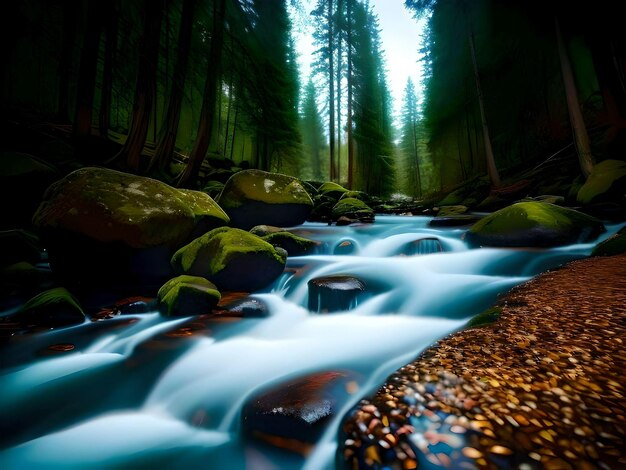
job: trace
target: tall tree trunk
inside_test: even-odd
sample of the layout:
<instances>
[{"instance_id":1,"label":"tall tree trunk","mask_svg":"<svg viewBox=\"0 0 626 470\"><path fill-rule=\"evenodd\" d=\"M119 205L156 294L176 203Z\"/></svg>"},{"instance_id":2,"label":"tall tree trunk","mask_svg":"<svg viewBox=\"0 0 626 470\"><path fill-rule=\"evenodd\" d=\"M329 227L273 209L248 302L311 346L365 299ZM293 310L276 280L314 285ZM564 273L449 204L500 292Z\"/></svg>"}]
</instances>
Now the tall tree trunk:
<instances>
[{"instance_id":1,"label":"tall tree trunk","mask_svg":"<svg viewBox=\"0 0 626 470\"><path fill-rule=\"evenodd\" d=\"M328 25L328 31L329 67L328 71L329 85L329 140L330 162L330 177L331 181L335 181L336 177L335 156L335 102L334 73L333 40L333 20L332 16L333 10L333 0L328 0L328 13L327 17Z\"/></svg>"},{"instance_id":2,"label":"tall tree trunk","mask_svg":"<svg viewBox=\"0 0 626 470\"><path fill-rule=\"evenodd\" d=\"M105 7L105 28L106 34L102 80L101 98L99 118L99 129L101 137L107 138L111 117L111 105L114 57L117 47L117 36L118 32L117 27L118 18L117 5L115 1Z\"/></svg>"},{"instance_id":3,"label":"tall tree trunk","mask_svg":"<svg viewBox=\"0 0 626 470\"><path fill-rule=\"evenodd\" d=\"M76 28L78 13L80 9L78 0L66 0L64 5L63 34L61 53L58 70L59 82L57 116L63 121L69 121L70 117L69 102L69 89L70 75L73 52L76 40Z\"/></svg>"},{"instance_id":4,"label":"tall tree trunk","mask_svg":"<svg viewBox=\"0 0 626 470\"><path fill-rule=\"evenodd\" d=\"M88 2L87 19L87 25L82 48L78 77L76 103L73 131L74 137L79 139L91 135L93 106L97 69L97 65L102 22L102 14L103 4L102 0L91 0Z\"/></svg>"},{"instance_id":5,"label":"tall tree trunk","mask_svg":"<svg viewBox=\"0 0 626 470\"><path fill-rule=\"evenodd\" d=\"M231 112L231 108L233 100L233 79L234 73L231 69L230 79L229 79L227 113L226 121L225 126L225 134L224 139L223 152L224 158L226 158L227 148L229 133L230 122Z\"/></svg>"},{"instance_id":6,"label":"tall tree trunk","mask_svg":"<svg viewBox=\"0 0 626 470\"><path fill-rule=\"evenodd\" d=\"M558 49L564 86L566 95L568 110L581 170L584 176L588 177L592 170L594 163L590 148L589 140L578 98L576 86L569 58L561 32L558 20L559 19L555 18L555 25Z\"/></svg>"},{"instance_id":7,"label":"tall tree trunk","mask_svg":"<svg viewBox=\"0 0 626 470\"><path fill-rule=\"evenodd\" d=\"M348 55L347 60L348 64L347 77L347 101L347 132L348 154L348 188L353 190L354 160L354 145L352 133L352 107L353 103L352 76L353 72L352 55L352 4L353 0L347 0L347 20L348 24L347 29L347 39Z\"/></svg>"},{"instance_id":8,"label":"tall tree trunk","mask_svg":"<svg viewBox=\"0 0 626 470\"><path fill-rule=\"evenodd\" d=\"M196 0L184 0L182 8L180 28L178 37L176 63L175 63L168 106L165 119L150 167L155 167L160 170L165 169L174 151L179 124L189 61L189 53L191 44L193 20Z\"/></svg>"},{"instance_id":9,"label":"tall tree trunk","mask_svg":"<svg viewBox=\"0 0 626 470\"><path fill-rule=\"evenodd\" d=\"M224 34L225 0L213 0L213 28L208 61L207 77L205 83L204 95L197 136L187 164L178 181L178 186L187 186L193 183L197 178L208 149L215 115L218 91L218 84L221 77L221 65L223 38Z\"/></svg>"},{"instance_id":10,"label":"tall tree trunk","mask_svg":"<svg viewBox=\"0 0 626 470\"><path fill-rule=\"evenodd\" d=\"M156 85L157 64L159 51L160 30L163 8L163 0L148 0L145 4L144 30L139 50L139 61L131 126L126 140L122 148L115 158L124 158L129 169L135 172L139 171L141 154L146 141Z\"/></svg>"},{"instance_id":11,"label":"tall tree trunk","mask_svg":"<svg viewBox=\"0 0 626 470\"><path fill-rule=\"evenodd\" d=\"M491 182L494 187L500 186L501 182L497 168L495 164L495 160L492 148L488 125L484 105L484 101L481 87L474 42L474 34L470 27L468 34L469 40L470 50L472 61L475 80L481 118L483 135L485 150L486 165Z\"/></svg>"},{"instance_id":12,"label":"tall tree trunk","mask_svg":"<svg viewBox=\"0 0 626 470\"><path fill-rule=\"evenodd\" d=\"M419 159L418 150L417 126L415 121L413 120L412 124L413 150L413 154L415 167L416 175L418 190L418 196L421 197L422 195L422 185L421 180Z\"/></svg>"},{"instance_id":13,"label":"tall tree trunk","mask_svg":"<svg viewBox=\"0 0 626 470\"><path fill-rule=\"evenodd\" d=\"M337 180L341 182L341 118L341 108L342 102L341 98L342 92L341 81L343 68L342 51L342 46L343 42L342 38L343 24L342 26L343 4L343 0L337 0L337 52L336 75L337 97L336 101L337 115L337 157L336 162L337 166L336 175Z\"/></svg>"},{"instance_id":14,"label":"tall tree trunk","mask_svg":"<svg viewBox=\"0 0 626 470\"><path fill-rule=\"evenodd\" d=\"M237 99L235 102L235 113L233 121L233 125L231 141L231 146L229 158L234 161L234 156L233 158L234 152L235 142L237 123L238 125L239 109L239 102Z\"/></svg>"}]
</instances>

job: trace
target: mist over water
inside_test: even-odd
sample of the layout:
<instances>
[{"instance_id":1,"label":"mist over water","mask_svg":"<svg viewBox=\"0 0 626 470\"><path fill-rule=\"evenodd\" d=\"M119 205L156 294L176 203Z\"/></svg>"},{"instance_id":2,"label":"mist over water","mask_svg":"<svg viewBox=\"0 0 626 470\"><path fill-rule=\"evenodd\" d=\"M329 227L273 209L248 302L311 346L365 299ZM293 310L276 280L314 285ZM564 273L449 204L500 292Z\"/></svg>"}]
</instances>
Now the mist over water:
<instances>
[{"instance_id":1,"label":"mist over water","mask_svg":"<svg viewBox=\"0 0 626 470\"><path fill-rule=\"evenodd\" d=\"M0 465L3 469L142 468L320 468L333 467L336 433L342 414L367 393L374 391L389 374L415 357L436 340L462 327L471 317L491 305L499 294L539 273L566 262L587 256L595 244L582 244L552 249L468 249L462 239L463 229L430 229L426 217L379 216L373 225L342 227L308 224L295 228L299 234L322 242L318 255L289 258L285 274L266 290L254 295L268 306L269 318L246 318L228 323L206 322L198 334L183 338L170 335L191 319L165 320L156 313L131 316L136 322L122 325L118 319L86 324L58 331L19 338L8 350L36 351L64 340L78 344L77 351L61 357L45 358L26 352L0 370L0 388L3 392L0 419L4 424ZM313 372L349 371L357 384L342 410L336 410L319 443L305 461L287 452L261 452L240 435L241 409L258 391ZM308 280L338 274L357 277L366 283L366 292L355 300L351 311L322 314L308 311ZM407 246L421 238L437 238L444 252L412 255ZM336 256L337 247L348 240L352 253ZM120 323L120 327L105 329L107 322ZM619 227L609 226L603 240Z\"/></svg>"}]
</instances>

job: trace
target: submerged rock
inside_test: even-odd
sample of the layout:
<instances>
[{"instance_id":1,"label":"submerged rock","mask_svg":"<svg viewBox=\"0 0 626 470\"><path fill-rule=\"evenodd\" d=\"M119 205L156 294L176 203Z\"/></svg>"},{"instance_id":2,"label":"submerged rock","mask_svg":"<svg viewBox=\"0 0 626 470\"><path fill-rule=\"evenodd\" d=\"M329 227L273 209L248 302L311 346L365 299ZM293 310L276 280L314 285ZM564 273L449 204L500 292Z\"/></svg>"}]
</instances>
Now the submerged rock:
<instances>
[{"instance_id":1,"label":"submerged rock","mask_svg":"<svg viewBox=\"0 0 626 470\"><path fill-rule=\"evenodd\" d=\"M181 275L169 281L161 287L157 296L160 313L167 316L182 316L197 315L211 313L212 309L217 305L221 297L219 292L214 284L204 278L195 276Z\"/></svg>"},{"instance_id":2,"label":"submerged rock","mask_svg":"<svg viewBox=\"0 0 626 470\"><path fill-rule=\"evenodd\" d=\"M224 308L229 314L246 318L263 318L268 317L270 313L267 304L262 300L250 297L246 297L234 301L224 306Z\"/></svg>"},{"instance_id":3,"label":"submerged rock","mask_svg":"<svg viewBox=\"0 0 626 470\"><path fill-rule=\"evenodd\" d=\"M626 162L617 160L606 160L595 165L591 173L577 194L577 201L583 204L587 204L610 201L621 201L626 194Z\"/></svg>"},{"instance_id":4,"label":"submerged rock","mask_svg":"<svg viewBox=\"0 0 626 470\"><path fill-rule=\"evenodd\" d=\"M282 383L251 397L244 406L242 413L242 426L244 434L254 439L273 446L284 448L305 455L310 451L326 429L326 424L359 388L354 373L332 371L312 374Z\"/></svg>"},{"instance_id":5,"label":"submerged rock","mask_svg":"<svg viewBox=\"0 0 626 470\"><path fill-rule=\"evenodd\" d=\"M365 222L369 223L374 221L374 211L364 202L358 199L352 198L345 198L347 199L342 199L332 208L332 216L333 220L338 220L341 216L351 219L355 219L361 222Z\"/></svg>"},{"instance_id":6,"label":"submerged rock","mask_svg":"<svg viewBox=\"0 0 626 470\"><path fill-rule=\"evenodd\" d=\"M626 253L626 226L620 230L620 231L599 244L593 249L591 256L612 256L621 254Z\"/></svg>"},{"instance_id":7,"label":"submerged rock","mask_svg":"<svg viewBox=\"0 0 626 470\"><path fill-rule=\"evenodd\" d=\"M408 243L402 247L399 254L408 256L421 255L443 252L443 247L440 240L435 237L425 237Z\"/></svg>"},{"instance_id":8,"label":"submerged rock","mask_svg":"<svg viewBox=\"0 0 626 470\"><path fill-rule=\"evenodd\" d=\"M70 174L50 187L33 220L35 226L48 246L53 271L71 283L97 285L115 283L122 285L151 284L159 285L172 274L169 261L173 252L189 240L210 229L227 224L229 219L222 209L205 193L176 189L156 180L101 168L84 168Z\"/></svg>"},{"instance_id":9,"label":"submerged rock","mask_svg":"<svg viewBox=\"0 0 626 470\"><path fill-rule=\"evenodd\" d=\"M518 247L530 246L549 247L581 242L589 241L605 230L604 226L599 220L574 210L539 202L521 202L498 211L476 223L466 234L466 239L469 244L475 246Z\"/></svg>"},{"instance_id":10,"label":"submerged rock","mask_svg":"<svg viewBox=\"0 0 626 470\"><path fill-rule=\"evenodd\" d=\"M314 252L320 244L319 242L298 236L286 231L281 231L279 232L274 232L262 237L262 238L273 246L282 248L287 252L289 256L301 256L310 254Z\"/></svg>"},{"instance_id":11,"label":"submerged rock","mask_svg":"<svg viewBox=\"0 0 626 470\"><path fill-rule=\"evenodd\" d=\"M308 283L308 309L313 312L326 313L350 310L356 306L358 298L364 294L366 290L366 283L356 277L341 275L328 276L311 279Z\"/></svg>"},{"instance_id":12,"label":"submerged rock","mask_svg":"<svg viewBox=\"0 0 626 470\"><path fill-rule=\"evenodd\" d=\"M83 323L85 318L83 310L74 296L64 288L59 287L45 291L34 297L24 304L16 314L11 318L25 325L29 325L51 327L57 327Z\"/></svg>"},{"instance_id":13,"label":"submerged rock","mask_svg":"<svg viewBox=\"0 0 626 470\"><path fill-rule=\"evenodd\" d=\"M299 225L305 221L312 209L313 203L309 195L298 179L286 175L258 170L246 170L234 174L226 183L223 190L218 199L219 203L230 217L232 226L246 230L248 230L255 226L264 224L285 227Z\"/></svg>"},{"instance_id":14,"label":"submerged rock","mask_svg":"<svg viewBox=\"0 0 626 470\"><path fill-rule=\"evenodd\" d=\"M178 250L172 258L172 265L176 273L204 277L213 282L222 290L231 290L252 291L266 286L276 279L283 271L287 259L284 250L277 249L262 239L248 232L238 229L223 227L211 231Z\"/></svg>"},{"instance_id":15,"label":"submerged rock","mask_svg":"<svg viewBox=\"0 0 626 470\"><path fill-rule=\"evenodd\" d=\"M354 241L347 239L346 240L342 240L334 247L333 252L334 255L347 255L355 253L358 249Z\"/></svg>"}]
</instances>

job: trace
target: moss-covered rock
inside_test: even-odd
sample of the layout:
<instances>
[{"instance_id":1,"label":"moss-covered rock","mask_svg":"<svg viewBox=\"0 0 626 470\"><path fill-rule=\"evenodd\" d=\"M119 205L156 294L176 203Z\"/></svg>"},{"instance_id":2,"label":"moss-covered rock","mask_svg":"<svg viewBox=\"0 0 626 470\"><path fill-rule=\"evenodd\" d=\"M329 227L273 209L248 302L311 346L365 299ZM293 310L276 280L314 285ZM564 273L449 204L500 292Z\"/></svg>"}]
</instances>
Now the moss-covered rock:
<instances>
[{"instance_id":1,"label":"moss-covered rock","mask_svg":"<svg viewBox=\"0 0 626 470\"><path fill-rule=\"evenodd\" d=\"M612 256L626 253L626 226L617 233L597 245L592 251L591 256Z\"/></svg>"},{"instance_id":2,"label":"moss-covered rock","mask_svg":"<svg viewBox=\"0 0 626 470\"><path fill-rule=\"evenodd\" d=\"M211 231L188 244L176 252L172 258L172 265L176 273L204 277L213 282L222 290L236 290L249 291L261 288L269 284L282 273L286 260L283 250L278 250L262 239L248 232L238 229L223 227Z\"/></svg>"},{"instance_id":3,"label":"moss-covered rock","mask_svg":"<svg viewBox=\"0 0 626 470\"><path fill-rule=\"evenodd\" d=\"M577 201L582 204L587 204L608 201L620 201L626 194L626 162L617 160L606 160L595 165L591 173L584 184L577 193Z\"/></svg>"},{"instance_id":4,"label":"moss-covered rock","mask_svg":"<svg viewBox=\"0 0 626 470\"><path fill-rule=\"evenodd\" d=\"M258 225L266 224L284 227L298 225L304 222L313 208L313 201L298 179L285 175L257 170L245 170L235 174L227 181L218 199L219 203L230 217L232 226L246 230Z\"/></svg>"},{"instance_id":5,"label":"moss-covered rock","mask_svg":"<svg viewBox=\"0 0 626 470\"><path fill-rule=\"evenodd\" d=\"M591 240L604 230L604 226L599 220L574 210L539 202L520 202L496 212L476 223L466 234L466 239L470 245L477 246L515 247L528 246L549 247Z\"/></svg>"},{"instance_id":6,"label":"moss-covered rock","mask_svg":"<svg viewBox=\"0 0 626 470\"><path fill-rule=\"evenodd\" d=\"M229 220L227 215L207 194L197 191L179 190L156 180L101 168L84 168L70 174L50 187L33 220L36 228L48 247L52 270L62 278L64 283L75 287L107 285L123 286L148 285L154 290L172 275L170 260L172 253L190 240L213 228L225 225Z\"/></svg>"},{"instance_id":7,"label":"moss-covered rock","mask_svg":"<svg viewBox=\"0 0 626 470\"><path fill-rule=\"evenodd\" d=\"M368 203L370 199L369 195L366 193L362 191L351 191L351 190L343 193L340 198L341 199L353 198L361 200L366 203Z\"/></svg>"},{"instance_id":8,"label":"moss-covered rock","mask_svg":"<svg viewBox=\"0 0 626 470\"><path fill-rule=\"evenodd\" d=\"M197 276L182 275L168 281L159 289L157 297L159 310L162 315L171 316L184 316L210 313L220 300L221 296L215 285L206 279Z\"/></svg>"},{"instance_id":9,"label":"moss-covered rock","mask_svg":"<svg viewBox=\"0 0 626 470\"><path fill-rule=\"evenodd\" d=\"M497 321L501 315L502 311L500 307L494 307L486 310L480 313L475 316L467 323L466 328L475 328L480 327L487 326Z\"/></svg>"},{"instance_id":10,"label":"moss-covered rock","mask_svg":"<svg viewBox=\"0 0 626 470\"><path fill-rule=\"evenodd\" d=\"M301 256L313 253L319 245L319 242L304 238L285 231L271 233L262 237L262 238L273 246L282 248L287 251L289 256Z\"/></svg>"},{"instance_id":11,"label":"moss-covered rock","mask_svg":"<svg viewBox=\"0 0 626 470\"><path fill-rule=\"evenodd\" d=\"M343 216L352 219L356 219L362 222L374 222L374 211L364 202L358 199L352 198L345 198L347 199L342 199L332 208L332 219L336 220Z\"/></svg>"},{"instance_id":12,"label":"moss-covered rock","mask_svg":"<svg viewBox=\"0 0 626 470\"><path fill-rule=\"evenodd\" d=\"M263 237L270 234L280 232L284 232L285 230L284 228L266 225L258 225L249 230L250 233L259 237Z\"/></svg>"},{"instance_id":13,"label":"moss-covered rock","mask_svg":"<svg viewBox=\"0 0 626 470\"><path fill-rule=\"evenodd\" d=\"M457 205L453 206L442 206L437 214L437 217L445 217L464 214L467 212L468 208L463 205Z\"/></svg>"},{"instance_id":14,"label":"moss-covered rock","mask_svg":"<svg viewBox=\"0 0 626 470\"><path fill-rule=\"evenodd\" d=\"M320 195L327 196L335 200L335 201L339 199L344 193L348 191L347 189L340 185L336 183L332 182L326 182L318 188L318 194Z\"/></svg>"},{"instance_id":15,"label":"moss-covered rock","mask_svg":"<svg viewBox=\"0 0 626 470\"><path fill-rule=\"evenodd\" d=\"M39 326L54 327L83 323L85 316L83 310L74 296L64 288L59 287L45 291L34 297L23 305L13 318L23 324Z\"/></svg>"}]
</instances>

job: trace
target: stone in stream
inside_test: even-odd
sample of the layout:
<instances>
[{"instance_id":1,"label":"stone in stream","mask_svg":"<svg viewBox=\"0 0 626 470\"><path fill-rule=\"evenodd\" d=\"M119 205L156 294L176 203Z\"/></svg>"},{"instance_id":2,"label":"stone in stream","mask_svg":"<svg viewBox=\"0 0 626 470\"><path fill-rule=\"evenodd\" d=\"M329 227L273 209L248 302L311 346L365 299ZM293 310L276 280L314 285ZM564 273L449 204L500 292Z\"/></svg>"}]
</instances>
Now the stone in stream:
<instances>
[{"instance_id":1,"label":"stone in stream","mask_svg":"<svg viewBox=\"0 0 626 470\"><path fill-rule=\"evenodd\" d=\"M621 254L626 253L626 226L620 230L620 231L599 244L592 250L591 256L613 256Z\"/></svg>"},{"instance_id":2,"label":"stone in stream","mask_svg":"<svg viewBox=\"0 0 626 470\"><path fill-rule=\"evenodd\" d=\"M430 254L444 252L443 247L439 239L435 237L426 237L408 243L403 246L398 254L409 256Z\"/></svg>"},{"instance_id":3,"label":"stone in stream","mask_svg":"<svg viewBox=\"0 0 626 470\"><path fill-rule=\"evenodd\" d=\"M313 208L313 202L299 180L293 177L277 173L272 173L259 170L245 170L234 174L226 183L218 199L218 203L222 206L231 219L231 225L237 228L248 230L258 225L264 224L285 227L298 225L304 222Z\"/></svg>"},{"instance_id":4,"label":"stone in stream","mask_svg":"<svg viewBox=\"0 0 626 470\"><path fill-rule=\"evenodd\" d=\"M332 182L325 182L319 187L317 191L320 196L326 196L336 201L340 199L344 193L348 192L348 190L342 186L336 183Z\"/></svg>"},{"instance_id":5,"label":"stone in stream","mask_svg":"<svg viewBox=\"0 0 626 470\"><path fill-rule=\"evenodd\" d=\"M266 303L262 300L251 297L246 297L234 301L228 304L223 307L227 314L245 318L264 318L270 315L269 309Z\"/></svg>"},{"instance_id":6,"label":"stone in stream","mask_svg":"<svg viewBox=\"0 0 626 470\"><path fill-rule=\"evenodd\" d=\"M287 251L289 256L302 256L314 253L321 243L316 241L298 236L286 231L279 232L274 232L262 237L266 241L275 247L279 247Z\"/></svg>"},{"instance_id":7,"label":"stone in stream","mask_svg":"<svg viewBox=\"0 0 626 470\"><path fill-rule=\"evenodd\" d=\"M353 240L346 239L338 242L336 246L334 247L333 252L334 255L347 255L355 253L358 250L357 246Z\"/></svg>"},{"instance_id":8,"label":"stone in stream","mask_svg":"<svg viewBox=\"0 0 626 470\"><path fill-rule=\"evenodd\" d=\"M249 230L249 232L256 236L263 237L270 234L280 232L284 232L285 230L284 228L268 225L258 225Z\"/></svg>"},{"instance_id":9,"label":"stone in stream","mask_svg":"<svg viewBox=\"0 0 626 470\"><path fill-rule=\"evenodd\" d=\"M257 441L304 455L307 455L326 429L326 425L359 388L356 373L340 371L329 371L316 373L278 384L251 397L243 407L242 416L242 427L244 435Z\"/></svg>"},{"instance_id":10,"label":"stone in stream","mask_svg":"<svg viewBox=\"0 0 626 470\"><path fill-rule=\"evenodd\" d=\"M482 218L479 216L468 214L461 214L459 215L442 216L440 217L438 216L432 219L429 223L429 227L461 227L474 224Z\"/></svg>"},{"instance_id":11,"label":"stone in stream","mask_svg":"<svg viewBox=\"0 0 626 470\"><path fill-rule=\"evenodd\" d=\"M313 312L326 313L349 310L355 307L358 299L366 292L366 283L356 277L344 275L334 275L311 279L308 283L308 309Z\"/></svg>"},{"instance_id":12,"label":"stone in stream","mask_svg":"<svg viewBox=\"0 0 626 470\"><path fill-rule=\"evenodd\" d=\"M25 326L48 327L59 327L83 323L85 319L84 313L76 298L68 291L64 288L59 287L42 292L25 303L18 312L11 316L11 320L16 321Z\"/></svg>"},{"instance_id":13,"label":"stone in stream","mask_svg":"<svg viewBox=\"0 0 626 470\"><path fill-rule=\"evenodd\" d=\"M594 165L592 172L578 192L577 197L577 201L583 204L587 204L610 201L618 202L622 201L626 192L626 162L618 160L606 160Z\"/></svg>"},{"instance_id":14,"label":"stone in stream","mask_svg":"<svg viewBox=\"0 0 626 470\"><path fill-rule=\"evenodd\" d=\"M355 198L347 198L345 199L341 199L332 209L332 217L336 222L341 216L351 219L357 220L361 222L370 223L374 222L375 217L374 212L365 202Z\"/></svg>"},{"instance_id":15,"label":"stone in stream","mask_svg":"<svg viewBox=\"0 0 626 470\"><path fill-rule=\"evenodd\" d=\"M441 217L454 216L464 214L469 210L465 205L451 205L449 206L442 206L437 214L437 217Z\"/></svg>"},{"instance_id":16,"label":"stone in stream","mask_svg":"<svg viewBox=\"0 0 626 470\"><path fill-rule=\"evenodd\" d=\"M213 228L228 224L229 218L206 193L176 189L156 180L101 168L85 168L73 172L51 186L33 219L35 226L49 250L50 262L54 273L74 285L91 285L99 288L104 285L129 286L152 286L154 290L173 274L169 263L172 253L195 237Z\"/></svg>"},{"instance_id":17,"label":"stone in stream","mask_svg":"<svg viewBox=\"0 0 626 470\"><path fill-rule=\"evenodd\" d=\"M519 247L549 247L590 241L604 231L604 226L599 220L577 211L550 204L539 202L520 202L512 205L496 212L476 223L465 235L466 241L472 246Z\"/></svg>"},{"instance_id":18,"label":"stone in stream","mask_svg":"<svg viewBox=\"0 0 626 470\"><path fill-rule=\"evenodd\" d=\"M283 271L286 260L286 253L283 249L274 247L263 239L243 230L226 227L222 227L211 231L178 250L172 258L172 265L176 273L203 277L216 284L219 290L251 291L265 287L276 279Z\"/></svg>"},{"instance_id":19,"label":"stone in stream","mask_svg":"<svg viewBox=\"0 0 626 470\"><path fill-rule=\"evenodd\" d=\"M214 284L204 278L195 276L182 275L170 280L159 289L157 296L159 310L162 315L169 316L185 316L205 314L210 313L220 300L220 294Z\"/></svg>"}]
</instances>

